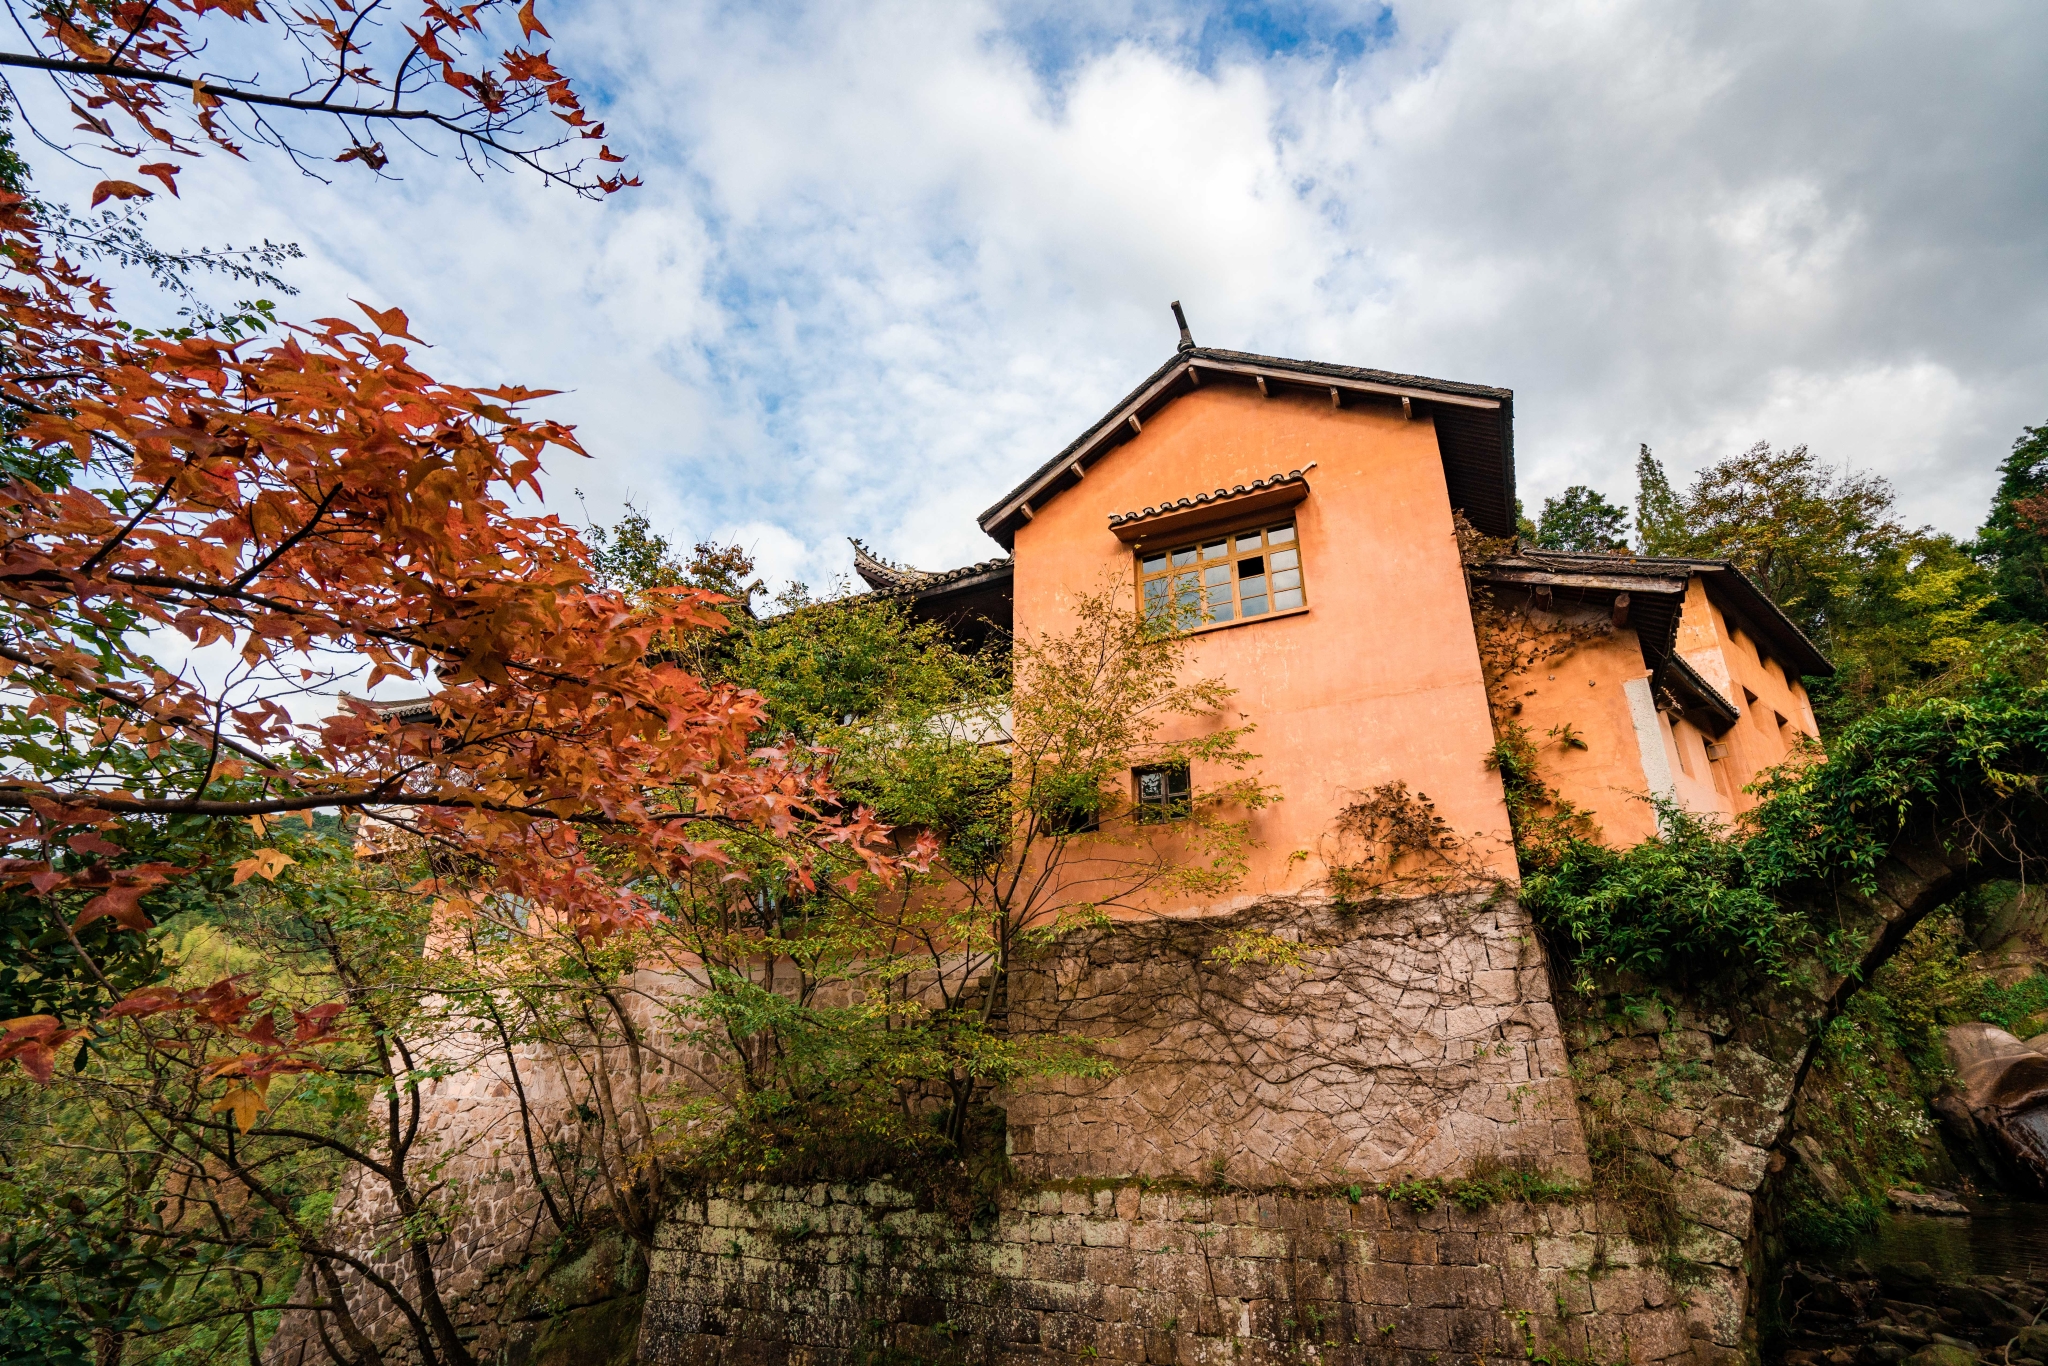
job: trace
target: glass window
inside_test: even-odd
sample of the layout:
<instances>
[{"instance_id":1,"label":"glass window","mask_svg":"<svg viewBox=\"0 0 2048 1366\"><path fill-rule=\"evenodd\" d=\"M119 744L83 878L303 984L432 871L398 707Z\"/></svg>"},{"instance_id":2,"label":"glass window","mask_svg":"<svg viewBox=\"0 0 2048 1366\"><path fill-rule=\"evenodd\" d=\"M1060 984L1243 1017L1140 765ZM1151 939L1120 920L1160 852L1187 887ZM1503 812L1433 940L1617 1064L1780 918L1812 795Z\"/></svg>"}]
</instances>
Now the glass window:
<instances>
[{"instance_id":1,"label":"glass window","mask_svg":"<svg viewBox=\"0 0 2048 1366\"><path fill-rule=\"evenodd\" d=\"M1137 815L1140 822L1153 823L1183 818L1191 813L1191 786L1189 770L1183 765L1161 765L1136 768L1133 773L1137 804Z\"/></svg>"},{"instance_id":2,"label":"glass window","mask_svg":"<svg viewBox=\"0 0 2048 1366\"><path fill-rule=\"evenodd\" d=\"M1141 608L1148 619L1167 621L1179 630L1298 609L1305 605L1305 590L1295 525L1289 524L1237 533L1231 536L1139 556Z\"/></svg>"}]
</instances>

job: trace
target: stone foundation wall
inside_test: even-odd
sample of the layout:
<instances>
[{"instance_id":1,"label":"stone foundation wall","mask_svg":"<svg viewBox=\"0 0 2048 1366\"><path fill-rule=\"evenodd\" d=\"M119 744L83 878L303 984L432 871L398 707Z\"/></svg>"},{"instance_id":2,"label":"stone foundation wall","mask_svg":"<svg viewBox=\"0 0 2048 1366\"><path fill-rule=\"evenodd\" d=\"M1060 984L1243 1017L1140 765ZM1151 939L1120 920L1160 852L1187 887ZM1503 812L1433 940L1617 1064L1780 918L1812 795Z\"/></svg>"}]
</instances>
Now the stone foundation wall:
<instances>
[{"instance_id":1,"label":"stone foundation wall","mask_svg":"<svg viewBox=\"0 0 2048 1366\"><path fill-rule=\"evenodd\" d=\"M703 1198L677 1207L661 1231L651 1268L638 1354L658 1366L735 1366L784 1362L818 1366L886 1360L969 1364L1091 1359L1193 1366L1305 1360L1378 1366L1500 1366L1529 1360L1709 1364L1723 1357L1712 1313L1676 1294L1627 1237L1619 1210L1597 1203L1511 1204L1469 1212L1449 1203L1422 1212L1373 1196L1205 1193L1127 1183L1002 1192L995 1211L965 1228L951 1214L919 1210L910 1194L886 1185L743 1189L735 1199Z\"/></svg>"},{"instance_id":2,"label":"stone foundation wall","mask_svg":"<svg viewBox=\"0 0 2048 1366\"><path fill-rule=\"evenodd\" d=\"M1460 1173L1484 1159L1520 1161L1563 1175L1586 1176L1585 1148L1568 1060L1534 927L1505 891L1342 906L1311 899L1266 902L1230 916L1154 921L1067 936L1017 980L1009 1023L1014 1030L1060 1032L1097 1038L1118 1069L1113 1078L1040 1083L1005 1099L1013 1163L1030 1178L1151 1176L1263 1186L1309 1186ZM1299 963L1224 962L1216 950L1246 932L1272 934L1294 946Z\"/></svg>"}]
</instances>

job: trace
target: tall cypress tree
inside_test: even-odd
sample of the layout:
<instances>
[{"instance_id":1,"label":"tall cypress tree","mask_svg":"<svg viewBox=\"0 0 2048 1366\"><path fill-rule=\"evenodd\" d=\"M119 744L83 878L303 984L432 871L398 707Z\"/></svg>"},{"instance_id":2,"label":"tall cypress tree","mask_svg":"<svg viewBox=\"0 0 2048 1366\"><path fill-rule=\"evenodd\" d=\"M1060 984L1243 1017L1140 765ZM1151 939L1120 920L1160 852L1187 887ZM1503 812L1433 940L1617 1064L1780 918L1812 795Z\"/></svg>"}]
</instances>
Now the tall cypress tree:
<instances>
[{"instance_id":1,"label":"tall cypress tree","mask_svg":"<svg viewBox=\"0 0 2048 1366\"><path fill-rule=\"evenodd\" d=\"M1684 537L1685 520L1682 502L1671 486L1662 466L1646 444L1642 444L1636 467L1639 489L1636 511L1637 549L1644 555L1666 555L1681 553L1680 544Z\"/></svg>"}]
</instances>

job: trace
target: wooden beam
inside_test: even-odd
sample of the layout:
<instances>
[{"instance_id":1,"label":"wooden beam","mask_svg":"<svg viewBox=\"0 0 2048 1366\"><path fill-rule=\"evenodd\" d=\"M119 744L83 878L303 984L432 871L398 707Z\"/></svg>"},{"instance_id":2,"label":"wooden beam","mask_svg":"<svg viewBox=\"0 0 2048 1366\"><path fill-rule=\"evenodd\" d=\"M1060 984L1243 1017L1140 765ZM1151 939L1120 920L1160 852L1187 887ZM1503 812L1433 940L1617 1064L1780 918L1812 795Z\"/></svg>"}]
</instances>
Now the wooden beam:
<instances>
[{"instance_id":1,"label":"wooden beam","mask_svg":"<svg viewBox=\"0 0 2048 1366\"><path fill-rule=\"evenodd\" d=\"M1077 459L1070 468L1077 482L1085 478L1085 470L1082 464Z\"/></svg>"},{"instance_id":2,"label":"wooden beam","mask_svg":"<svg viewBox=\"0 0 2048 1366\"><path fill-rule=\"evenodd\" d=\"M1411 397L1403 395L1400 400L1404 419L1408 420L1412 420L1413 416L1413 409Z\"/></svg>"},{"instance_id":3,"label":"wooden beam","mask_svg":"<svg viewBox=\"0 0 2048 1366\"><path fill-rule=\"evenodd\" d=\"M1416 402L1497 411L1502 407L1502 399L1422 388L1417 386L1300 371L1300 383L1339 387L1348 393L1411 398ZM1291 378L1288 371L1266 371L1252 364L1205 358L1201 363L1204 369L1213 373L1235 374L1245 377L1267 376L1277 381Z\"/></svg>"},{"instance_id":4,"label":"wooden beam","mask_svg":"<svg viewBox=\"0 0 2048 1366\"><path fill-rule=\"evenodd\" d=\"M1029 502L1027 501L1020 504L1019 510L1025 521L1029 522L1034 519L1035 514Z\"/></svg>"},{"instance_id":5,"label":"wooden beam","mask_svg":"<svg viewBox=\"0 0 2048 1366\"><path fill-rule=\"evenodd\" d=\"M1126 419L1134 437L1142 433L1142 423L1137 415L1133 413Z\"/></svg>"},{"instance_id":6,"label":"wooden beam","mask_svg":"<svg viewBox=\"0 0 2048 1366\"><path fill-rule=\"evenodd\" d=\"M1335 387L1330 387L1329 392L1330 398L1333 408L1342 408L1341 391Z\"/></svg>"},{"instance_id":7,"label":"wooden beam","mask_svg":"<svg viewBox=\"0 0 2048 1366\"><path fill-rule=\"evenodd\" d=\"M1186 375L1192 386L1199 387L1201 381L1198 368L1191 364L1186 367Z\"/></svg>"},{"instance_id":8,"label":"wooden beam","mask_svg":"<svg viewBox=\"0 0 2048 1366\"><path fill-rule=\"evenodd\" d=\"M1630 594L1623 592L1616 595L1612 609L1612 622L1617 627L1623 627L1627 626L1630 602Z\"/></svg>"},{"instance_id":9,"label":"wooden beam","mask_svg":"<svg viewBox=\"0 0 2048 1366\"><path fill-rule=\"evenodd\" d=\"M1257 386L1263 397L1271 397L1265 376L1261 374L1255 374L1254 377Z\"/></svg>"}]
</instances>

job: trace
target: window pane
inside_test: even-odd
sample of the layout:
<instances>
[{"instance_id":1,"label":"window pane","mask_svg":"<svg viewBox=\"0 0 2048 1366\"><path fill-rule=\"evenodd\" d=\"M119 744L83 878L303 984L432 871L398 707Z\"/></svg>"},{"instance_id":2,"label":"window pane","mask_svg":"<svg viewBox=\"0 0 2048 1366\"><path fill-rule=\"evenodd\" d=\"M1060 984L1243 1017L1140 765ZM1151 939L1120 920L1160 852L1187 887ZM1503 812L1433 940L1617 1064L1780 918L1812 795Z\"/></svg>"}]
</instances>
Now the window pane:
<instances>
[{"instance_id":1,"label":"window pane","mask_svg":"<svg viewBox=\"0 0 2048 1366\"><path fill-rule=\"evenodd\" d=\"M1219 601L1213 601L1209 609L1211 622L1226 622L1234 619L1234 607L1227 595L1229 590L1224 589L1225 597Z\"/></svg>"},{"instance_id":2,"label":"window pane","mask_svg":"<svg viewBox=\"0 0 2048 1366\"><path fill-rule=\"evenodd\" d=\"M1276 590L1285 589L1299 589L1301 581L1300 571L1296 569L1277 570L1272 576L1272 585Z\"/></svg>"},{"instance_id":3,"label":"window pane","mask_svg":"<svg viewBox=\"0 0 2048 1366\"><path fill-rule=\"evenodd\" d=\"M1192 546L1172 552L1172 559L1175 567L1180 567L1194 563L1196 556L1196 550Z\"/></svg>"},{"instance_id":4,"label":"window pane","mask_svg":"<svg viewBox=\"0 0 2048 1366\"><path fill-rule=\"evenodd\" d=\"M1240 592L1243 597L1263 596L1267 590L1264 575L1256 575L1244 578L1240 582Z\"/></svg>"},{"instance_id":5,"label":"window pane","mask_svg":"<svg viewBox=\"0 0 2048 1366\"><path fill-rule=\"evenodd\" d=\"M1223 585L1227 586L1230 580L1230 567L1226 564L1206 566L1203 572L1204 582L1209 585Z\"/></svg>"},{"instance_id":6,"label":"window pane","mask_svg":"<svg viewBox=\"0 0 2048 1366\"><path fill-rule=\"evenodd\" d=\"M1295 528L1290 523L1289 525L1273 528L1267 532L1267 540L1273 544L1292 542L1295 537Z\"/></svg>"},{"instance_id":7,"label":"window pane","mask_svg":"<svg viewBox=\"0 0 2048 1366\"><path fill-rule=\"evenodd\" d=\"M1156 600L1162 600L1166 597L1168 590L1168 583L1165 578L1146 581L1143 586L1144 595L1148 602Z\"/></svg>"},{"instance_id":8,"label":"window pane","mask_svg":"<svg viewBox=\"0 0 2048 1366\"><path fill-rule=\"evenodd\" d=\"M1191 776L1187 769L1174 769L1167 772L1168 796L1187 796L1191 789Z\"/></svg>"},{"instance_id":9,"label":"window pane","mask_svg":"<svg viewBox=\"0 0 2048 1366\"><path fill-rule=\"evenodd\" d=\"M1262 543L1260 533L1255 531L1241 534L1236 539L1236 548L1239 552L1260 549Z\"/></svg>"},{"instance_id":10,"label":"window pane","mask_svg":"<svg viewBox=\"0 0 2048 1366\"><path fill-rule=\"evenodd\" d=\"M1150 771L1139 774L1140 795L1142 800L1155 801L1163 800L1166 794L1166 774L1158 771Z\"/></svg>"},{"instance_id":11,"label":"window pane","mask_svg":"<svg viewBox=\"0 0 2048 1366\"><path fill-rule=\"evenodd\" d=\"M1167 566L1167 557L1161 554L1146 557L1142 562L1142 572L1148 575L1163 572Z\"/></svg>"},{"instance_id":12,"label":"window pane","mask_svg":"<svg viewBox=\"0 0 2048 1366\"><path fill-rule=\"evenodd\" d=\"M1274 551L1270 556L1271 563L1274 569L1288 569L1297 568L1299 561L1298 549L1287 549Z\"/></svg>"},{"instance_id":13,"label":"window pane","mask_svg":"<svg viewBox=\"0 0 2048 1366\"><path fill-rule=\"evenodd\" d=\"M1302 591L1298 588L1278 590L1273 597L1274 610L1285 610L1302 606L1304 601Z\"/></svg>"},{"instance_id":14,"label":"window pane","mask_svg":"<svg viewBox=\"0 0 2048 1366\"><path fill-rule=\"evenodd\" d=\"M1221 541L1206 545L1201 548L1201 558L1205 560L1221 558L1226 555L1229 547L1227 541Z\"/></svg>"},{"instance_id":15,"label":"window pane","mask_svg":"<svg viewBox=\"0 0 2048 1366\"><path fill-rule=\"evenodd\" d=\"M1242 614L1247 618L1267 613L1268 608L1267 599L1263 595L1255 597L1245 597L1241 602Z\"/></svg>"},{"instance_id":16,"label":"window pane","mask_svg":"<svg viewBox=\"0 0 2048 1366\"><path fill-rule=\"evenodd\" d=\"M1207 600L1212 605L1227 605L1233 600L1230 585L1226 582L1210 586L1207 591Z\"/></svg>"},{"instance_id":17,"label":"window pane","mask_svg":"<svg viewBox=\"0 0 2048 1366\"><path fill-rule=\"evenodd\" d=\"M1263 557L1254 556L1238 561L1237 568L1240 578L1249 578L1262 575L1264 571L1264 564Z\"/></svg>"}]
</instances>

